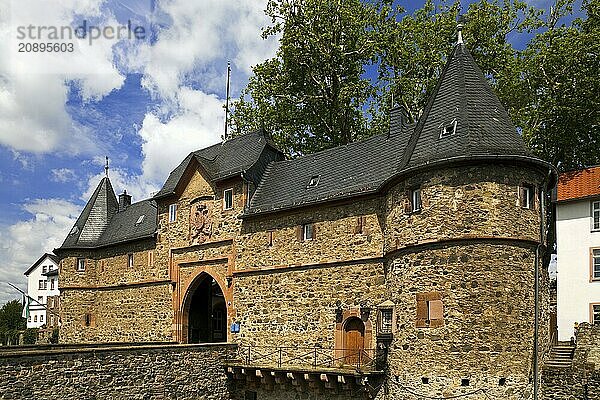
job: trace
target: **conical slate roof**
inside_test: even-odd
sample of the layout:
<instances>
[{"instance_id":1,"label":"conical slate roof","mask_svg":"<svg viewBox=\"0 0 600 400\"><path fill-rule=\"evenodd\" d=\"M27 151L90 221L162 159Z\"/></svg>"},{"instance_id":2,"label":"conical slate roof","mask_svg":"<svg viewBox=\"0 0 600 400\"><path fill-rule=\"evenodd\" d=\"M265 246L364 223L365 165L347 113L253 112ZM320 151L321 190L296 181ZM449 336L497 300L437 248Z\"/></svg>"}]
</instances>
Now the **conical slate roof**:
<instances>
[{"instance_id":1,"label":"conical slate roof","mask_svg":"<svg viewBox=\"0 0 600 400\"><path fill-rule=\"evenodd\" d=\"M502 105L464 44L457 44L451 54L425 110L418 123L404 154L400 168L405 169L447 159L460 158L471 158L481 156L529 156L522 140ZM446 135L442 136L443 127L446 127Z\"/></svg>"},{"instance_id":2,"label":"conical slate roof","mask_svg":"<svg viewBox=\"0 0 600 400\"><path fill-rule=\"evenodd\" d=\"M109 224L112 218L118 212L118 202L109 178L105 177L101 181L65 240L61 248L65 248L83 246L95 244L100 238Z\"/></svg>"}]
</instances>

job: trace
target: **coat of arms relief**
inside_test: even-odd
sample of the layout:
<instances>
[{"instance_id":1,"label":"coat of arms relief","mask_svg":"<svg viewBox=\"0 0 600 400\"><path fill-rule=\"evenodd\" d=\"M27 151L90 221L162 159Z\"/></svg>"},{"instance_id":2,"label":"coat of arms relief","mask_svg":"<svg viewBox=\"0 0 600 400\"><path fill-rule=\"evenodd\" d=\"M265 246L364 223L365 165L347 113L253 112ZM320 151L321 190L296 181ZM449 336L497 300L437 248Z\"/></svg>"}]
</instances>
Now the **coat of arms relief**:
<instances>
[{"instance_id":1,"label":"coat of arms relief","mask_svg":"<svg viewBox=\"0 0 600 400\"><path fill-rule=\"evenodd\" d=\"M212 204L209 205L209 202L199 202L191 205L190 216L190 245L201 244L207 241L212 236Z\"/></svg>"}]
</instances>

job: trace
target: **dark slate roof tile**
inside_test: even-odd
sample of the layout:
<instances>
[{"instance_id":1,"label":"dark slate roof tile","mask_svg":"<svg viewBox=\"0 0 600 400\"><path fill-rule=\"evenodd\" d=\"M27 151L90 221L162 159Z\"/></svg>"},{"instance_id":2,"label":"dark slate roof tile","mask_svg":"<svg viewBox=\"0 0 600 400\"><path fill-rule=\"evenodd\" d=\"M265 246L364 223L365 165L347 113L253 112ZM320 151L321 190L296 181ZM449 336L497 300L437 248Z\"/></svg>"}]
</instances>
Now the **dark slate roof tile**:
<instances>
[{"instance_id":1,"label":"dark slate roof tile","mask_svg":"<svg viewBox=\"0 0 600 400\"><path fill-rule=\"evenodd\" d=\"M266 170L261 183L256 190L246 215L256 214L291 208L299 206L374 192L390 177L396 173L399 161L407 141L414 127L398 125L396 132L390 135L378 135L364 141L349 144L290 160L272 162ZM313 176L319 176L319 183L311 188L308 184Z\"/></svg>"},{"instance_id":2,"label":"dark slate roof tile","mask_svg":"<svg viewBox=\"0 0 600 400\"><path fill-rule=\"evenodd\" d=\"M238 136L221 143L190 153L170 174L164 185L154 198L159 198L173 194L178 183L192 158L195 158L203 167L209 175L210 179L218 181L234 176L252 167L258 160L266 145L276 148L261 130L255 132Z\"/></svg>"}]
</instances>

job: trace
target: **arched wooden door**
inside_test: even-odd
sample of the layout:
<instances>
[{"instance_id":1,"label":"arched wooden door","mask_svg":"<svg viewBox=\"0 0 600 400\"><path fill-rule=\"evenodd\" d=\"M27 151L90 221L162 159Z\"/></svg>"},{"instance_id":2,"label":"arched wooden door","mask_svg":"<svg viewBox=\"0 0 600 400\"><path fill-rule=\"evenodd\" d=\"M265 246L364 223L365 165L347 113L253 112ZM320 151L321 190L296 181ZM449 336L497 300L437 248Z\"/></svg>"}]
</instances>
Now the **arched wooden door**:
<instances>
[{"instance_id":1,"label":"arched wooden door","mask_svg":"<svg viewBox=\"0 0 600 400\"><path fill-rule=\"evenodd\" d=\"M351 317L344 323L344 354L345 362L349 364L358 364L360 359L361 354L364 350L365 334L365 326L362 320L356 317Z\"/></svg>"}]
</instances>

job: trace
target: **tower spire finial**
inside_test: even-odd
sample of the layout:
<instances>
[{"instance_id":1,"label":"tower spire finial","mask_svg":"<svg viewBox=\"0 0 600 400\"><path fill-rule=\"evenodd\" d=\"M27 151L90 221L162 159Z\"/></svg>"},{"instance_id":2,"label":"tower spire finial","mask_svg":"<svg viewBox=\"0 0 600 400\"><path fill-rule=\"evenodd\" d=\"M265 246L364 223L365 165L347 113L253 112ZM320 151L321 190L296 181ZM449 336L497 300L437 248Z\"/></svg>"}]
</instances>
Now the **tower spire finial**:
<instances>
[{"instance_id":1,"label":"tower spire finial","mask_svg":"<svg viewBox=\"0 0 600 400\"><path fill-rule=\"evenodd\" d=\"M457 44L464 44L462 33L462 31L464 28L464 23L465 19L466 19L464 15L459 15L457 23Z\"/></svg>"},{"instance_id":2,"label":"tower spire finial","mask_svg":"<svg viewBox=\"0 0 600 400\"><path fill-rule=\"evenodd\" d=\"M109 159L107 155L105 158L106 163L105 161L105 174L108 179L109 173Z\"/></svg>"}]
</instances>

